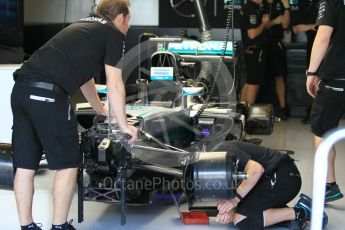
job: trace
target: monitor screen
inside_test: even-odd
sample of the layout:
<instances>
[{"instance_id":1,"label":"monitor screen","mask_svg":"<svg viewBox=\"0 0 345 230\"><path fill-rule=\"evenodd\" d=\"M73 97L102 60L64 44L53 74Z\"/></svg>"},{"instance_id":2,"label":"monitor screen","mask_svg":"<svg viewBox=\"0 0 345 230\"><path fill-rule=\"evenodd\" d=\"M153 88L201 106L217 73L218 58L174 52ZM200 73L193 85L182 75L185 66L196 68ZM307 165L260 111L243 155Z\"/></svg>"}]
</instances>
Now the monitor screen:
<instances>
[{"instance_id":1,"label":"monitor screen","mask_svg":"<svg viewBox=\"0 0 345 230\"><path fill-rule=\"evenodd\" d=\"M5 28L13 27L17 27L17 19L18 9L17 0L0 0L0 29Z\"/></svg>"},{"instance_id":2,"label":"monitor screen","mask_svg":"<svg viewBox=\"0 0 345 230\"><path fill-rule=\"evenodd\" d=\"M0 0L0 45L7 46L22 46L23 28L23 0Z\"/></svg>"}]
</instances>

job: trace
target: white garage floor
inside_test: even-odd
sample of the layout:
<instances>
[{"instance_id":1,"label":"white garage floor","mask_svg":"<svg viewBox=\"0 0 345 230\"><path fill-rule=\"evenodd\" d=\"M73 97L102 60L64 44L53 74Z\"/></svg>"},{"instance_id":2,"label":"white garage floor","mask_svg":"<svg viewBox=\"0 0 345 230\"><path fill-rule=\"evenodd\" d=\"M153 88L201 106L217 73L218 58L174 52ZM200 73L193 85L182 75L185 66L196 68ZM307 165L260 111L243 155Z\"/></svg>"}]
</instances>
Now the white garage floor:
<instances>
[{"instance_id":1,"label":"white garage floor","mask_svg":"<svg viewBox=\"0 0 345 230\"><path fill-rule=\"evenodd\" d=\"M85 221L79 225L77 222L77 198L75 195L70 213L70 218L74 220L74 226L79 230L96 230L129 229L148 229L152 230L159 229L170 230L179 228L191 230L196 229L200 230L213 229L235 229L228 225L221 225L216 223L212 217L210 220L210 225L205 226L195 225L184 225L180 223L176 209L171 200L161 200L154 202L151 206L132 207L128 207L127 223L124 227L120 225L119 205L115 205L89 202L85 203L84 216ZM278 149L287 149L295 151L294 157L302 175L303 183L301 192L310 195L312 190L313 153L312 135L308 125L302 125L299 119L291 119L286 122L276 123L273 135L267 136L254 136L263 139L262 145ZM51 208L50 199L51 180L53 173L46 171L37 176L36 183L37 187L35 199L35 211L34 209L35 221L44 223L44 229L50 229ZM17 222L18 222L15 210L15 204L12 192L6 192L0 191L0 230L15 230L19 229ZM329 216L329 223L326 229L337 230L345 230L345 198L334 202L326 206L326 211ZM345 165L345 143L338 143L337 148L338 154L336 164L338 183L343 192L345 192L344 163ZM292 205L297 201L295 200L289 205ZM309 223L307 229L311 228ZM187 209L184 205L182 208Z\"/></svg>"}]
</instances>

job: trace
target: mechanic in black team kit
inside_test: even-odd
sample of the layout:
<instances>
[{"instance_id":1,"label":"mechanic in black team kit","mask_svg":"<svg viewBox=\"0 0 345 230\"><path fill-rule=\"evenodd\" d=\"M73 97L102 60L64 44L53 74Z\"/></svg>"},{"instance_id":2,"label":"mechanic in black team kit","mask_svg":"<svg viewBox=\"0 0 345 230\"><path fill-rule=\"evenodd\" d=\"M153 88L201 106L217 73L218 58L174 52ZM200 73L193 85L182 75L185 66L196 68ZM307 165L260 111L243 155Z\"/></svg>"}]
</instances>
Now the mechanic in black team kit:
<instances>
[{"instance_id":1,"label":"mechanic in black team kit","mask_svg":"<svg viewBox=\"0 0 345 230\"><path fill-rule=\"evenodd\" d=\"M291 4L291 25L294 33L306 32L307 38L307 61L309 65L312 46L316 35L315 24L317 17L317 15L319 0L294 0Z\"/></svg>"},{"instance_id":2,"label":"mechanic in black team kit","mask_svg":"<svg viewBox=\"0 0 345 230\"><path fill-rule=\"evenodd\" d=\"M326 132L338 126L340 120L343 116L345 112L345 0L321 0L316 25L318 29L312 51L311 59L309 67L307 71L307 78L306 85L309 95L314 98L310 118L312 131L314 135L315 146L318 146L322 140L322 138ZM328 163L328 169L326 190L325 199L325 203L340 199L343 195L336 183L335 168L335 160L336 154L334 146L329 154Z\"/></svg>"},{"instance_id":3,"label":"mechanic in black team kit","mask_svg":"<svg viewBox=\"0 0 345 230\"><path fill-rule=\"evenodd\" d=\"M269 22L269 14L263 14L260 8L260 4L262 4L262 0L251 0L243 7L243 25L241 26L242 40L245 47L245 57L247 68L247 77L246 82L242 89L241 96L241 101L252 104L255 103L257 95L261 85L264 83L266 74L266 47L268 40L268 36L267 32L266 27Z\"/></svg>"},{"instance_id":4,"label":"mechanic in black team kit","mask_svg":"<svg viewBox=\"0 0 345 230\"><path fill-rule=\"evenodd\" d=\"M311 52L314 41L316 35L315 24L317 16L319 0L290 0L291 14L291 23L292 29L294 33L306 33L307 39L307 45L306 49L307 53L307 66L309 66ZM309 103L307 110L306 116L302 119L302 123L306 124L310 122L310 112L311 106Z\"/></svg>"},{"instance_id":5,"label":"mechanic in black team kit","mask_svg":"<svg viewBox=\"0 0 345 230\"><path fill-rule=\"evenodd\" d=\"M77 122L70 104L70 97L79 87L97 114L114 116L122 131L131 135L130 143L134 143L137 138L137 129L127 124L125 109L125 93L120 62L123 56L124 48L124 35L128 32L130 13L128 0L102 0L97 8L97 14L91 16L69 26L55 36L31 56L29 60L23 64L22 68L14 73L15 84L12 91L11 100L13 115L13 136L12 140L14 155L14 166L16 170L14 183L14 187L21 229L41 230L33 221L32 214L32 205L34 189L34 176L43 153L46 155L49 169L56 170L53 186L53 195L54 199L52 229L76 229L67 221L70 205L74 194L78 167L82 164L78 140ZM101 103L96 92L93 76L105 69L108 90L109 110Z\"/></svg>"},{"instance_id":6,"label":"mechanic in black team kit","mask_svg":"<svg viewBox=\"0 0 345 230\"><path fill-rule=\"evenodd\" d=\"M301 176L293 160L290 156L271 149L244 142L234 141L227 141L213 147L211 151L227 151L233 154L233 161L238 171L246 172L249 176L247 180L242 181L237 188L235 197L233 199L220 201L218 203L218 212L217 221L224 224L232 222L241 230L246 230L251 229L260 230L266 227L279 224L281 226L296 230L303 229L306 225L306 221L310 221L311 215L311 199L302 193L295 207L288 207L287 204L298 194L301 187ZM323 213L323 225L327 225L328 219L326 213Z\"/></svg>"},{"instance_id":7,"label":"mechanic in black team kit","mask_svg":"<svg viewBox=\"0 0 345 230\"><path fill-rule=\"evenodd\" d=\"M269 42L267 48L267 68L268 76L275 78L275 86L280 108L276 112L276 116L286 121L288 117L288 113L286 105L286 93L285 78L287 73L286 62L286 56L284 44L282 42L284 35L284 30L288 29L290 21L290 8L288 0L268 0L267 3L269 15L271 20L266 27L268 28Z\"/></svg>"}]
</instances>

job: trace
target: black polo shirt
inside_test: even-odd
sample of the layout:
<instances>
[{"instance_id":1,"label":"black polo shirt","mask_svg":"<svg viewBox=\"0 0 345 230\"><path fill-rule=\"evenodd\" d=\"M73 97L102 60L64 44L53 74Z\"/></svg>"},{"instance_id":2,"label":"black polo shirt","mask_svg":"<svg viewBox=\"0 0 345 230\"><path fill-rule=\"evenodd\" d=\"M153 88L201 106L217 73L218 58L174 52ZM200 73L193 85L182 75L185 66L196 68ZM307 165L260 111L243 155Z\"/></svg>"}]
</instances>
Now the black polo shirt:
<instances>
[{"instance_id":1,"label":"black polo shirt","mask_svg":"<svg viewBox=\"0 0 345 230\"><path fill-rule=\"evenodd\" d=\"M212 151L226 151L232 153L232 159L236 166L239 172L243 172L249 160L255 161L261 164L265 170L265 174L272 174L273 171L279 167L280 162L283 160L292 160L287 154L283 154L279 152L265 147L247 143L239 141L225 141L213 147Z\"/></svg>"},{"instance_id":2,"label":"black polo shirt","mask_svg":"<svg viewBox=\"0 0 345 230\"><path fill-rule=\"evenodd\" d=\"M301 24L313 24L316 22L318 5L319 0L290 0L291 16L290 24L293 26Z\"/></svg>"},{"instance_id":3,"label":"black polo shirt","mask_svg":"<svg viewBox=\"0 0 345 230\"><path fill-rule=\"evenodd\" d=\"M105 64L116 67L121 68L118 64L122 59L124 52L124 35L114 27L112 23L96 15L91 16L80 20L80 21L69 26L57 34L31 56L29 60L23 64L22 68L13 73L15 77L20 76L37 78L49 82L54 82L63 88L69 95L73 95L77 89L103 70Z\"/></svg>"},{"instance_id":4,"label":"black polo shirt","mask_svg":"<svg viewBox=\"0 0 345 230\"><path fill-rule=\"evenodd\" d=\"M323 80L334 79L345 79L345 0L322 0L320 3L319 13L317 19L316 26L322 26L320 25L329 26L334 29L328 49L319 70L319 75Z\"/></svg>"},{"instance_id":5,"label":"black polo shirt","mask_svg":"<svg viewBox=\"0 0 345 230\"><path fill-rule=\"evenodd\" d=\"M262 22L262 19L264 12L261 10L259 5L250 0L244 7L243 12L243 19L244 19L242 27L242 40L245 46L252 45L266 45L268 41L268 36L266 28L259 36L258 36L254 39L250 39L248 36L248 30L250 29L254 29L260 26Z\"/></svg>"},{"instance_id":6,"label":"black polo shirt","mask_svg":"<svg viewBox=\"0 0 345 230\"><path fill-rule=\"evenodd\" d=\"M273 2L271 3L267 3L269 11L270 19L272 20L282 15L284 15L284 6L281 1L282 0L273 0ZM283 39L284 35L284 30L281 23L277 25L273 25L269 30L269 40L272 41L280 41Z\"/></svg>"}]
</instances>

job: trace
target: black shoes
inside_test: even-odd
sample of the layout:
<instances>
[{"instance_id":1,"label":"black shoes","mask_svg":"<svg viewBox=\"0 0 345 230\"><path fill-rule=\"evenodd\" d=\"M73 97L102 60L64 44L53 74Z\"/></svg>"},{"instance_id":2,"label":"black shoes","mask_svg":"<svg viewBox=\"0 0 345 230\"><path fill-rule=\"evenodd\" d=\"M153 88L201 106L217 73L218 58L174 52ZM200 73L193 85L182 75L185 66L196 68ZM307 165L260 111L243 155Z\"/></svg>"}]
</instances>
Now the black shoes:
<instances>
[{"instance_id":1,"label":"black shoes","mask_svg":"<svg viewBox=\"0 0 345 230\"><path fill-rule=\"evenodd\" d=\"M325 199L325 203L331 202L342 198L344 197L339 188L337 184L332 184L334 185L327 185L326 188Z\"/></svg>"},{"instance_id":2,"label":"black shoes","mask_svg":"<svg viewBox=\"0 0 345 230\"><path fill-rule=\"evenodd\" d=\"M76 230L72 224L73 220L73 219L69 221L62 225L53 225L51 229L52 230ZM33 223L26 226L21 226L21 230L42 230L42 224L38 223Z\"/></svg>"},{"instance_id":3,"label":"black shoes","mask_svg":"<svg viewBox=\"0 0 345 230\"><path fill-rule=\"evenodd\" d=\"M25 226L21 226L21 230L43 230L41 229L42 225L42 224L39 223L35 224L37 223L32 223L32 224Z\"/></svg>"},{"instance_id":4,"label":"black shoes","mask_svg":"<svg viewBox=\"0 0 345 230\"><path fill-rule=\"evenodd\" d=\"M307 225L307 221L305 220L292 220L290 221L285 221L275 225L275 226L279 227L283 227L288 229L291 230L301 230L305 229Z\"/></svg>"},{"instance_id":5,"label":"black shoes","mask_svg":"<svg viewBox=\"0 0 345 230\"><path fill-rule=\"evenodd\" d=\"M72 224L73 223L73 219L69 221L62 225L53 225L51 230L76 230Z\"/></svg>"},{"instance_id":6,"label":"black shoes","mask_svg":"<svg viewBox=\"0 0 345 230\"><path fill-rule=\"evenodd\" d=\"M280 119L280 120L285 121L288 119L289 115L288 109L286 108L278 108L277 110L276 108L275 116Z\"/></svg>"},{"instance_id":7,"label":"black shoes","mask_svg":"<svg viewBox=\"0 0 345 230\"><path fill-rule=\"evenodd\" d=\"M312 203L312 199L306 195L305 194L301 194L299 199L295 206L294 207L296 211L296 209L303 210L303 213L296 213L296 219L299 220L303 220L310 221L311 219ZM326 213L324 211L323 214L323 228L327 225L328 221L328 217ZM299 217L300 215L301 217L301 218Z\"/></svg>"}]
</instances>

